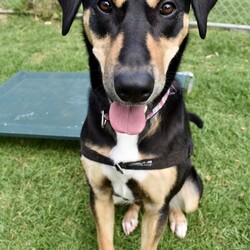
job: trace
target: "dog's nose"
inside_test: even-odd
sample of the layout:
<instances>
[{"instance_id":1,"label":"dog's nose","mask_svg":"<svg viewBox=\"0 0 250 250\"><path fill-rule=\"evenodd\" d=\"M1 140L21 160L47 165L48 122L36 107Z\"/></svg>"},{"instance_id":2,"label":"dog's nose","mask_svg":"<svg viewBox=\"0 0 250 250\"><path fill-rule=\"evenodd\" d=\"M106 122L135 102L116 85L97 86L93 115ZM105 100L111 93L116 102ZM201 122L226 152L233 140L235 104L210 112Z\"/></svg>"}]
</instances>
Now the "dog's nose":
<instances>
[{"instance_id":1,"label":"dog's nose","mask_svg":"<svg viewBox=\"0 0 250 250\"><path fill-rule=\"evenodd\" d=\"M154 79L151 74L150 74L146 72L121 72L116 75L114 80L115 90L117 94L120 98L123 101L137 103L146 101L149 98L153 91L154 85Z\"/></svg>"}]
</instances>

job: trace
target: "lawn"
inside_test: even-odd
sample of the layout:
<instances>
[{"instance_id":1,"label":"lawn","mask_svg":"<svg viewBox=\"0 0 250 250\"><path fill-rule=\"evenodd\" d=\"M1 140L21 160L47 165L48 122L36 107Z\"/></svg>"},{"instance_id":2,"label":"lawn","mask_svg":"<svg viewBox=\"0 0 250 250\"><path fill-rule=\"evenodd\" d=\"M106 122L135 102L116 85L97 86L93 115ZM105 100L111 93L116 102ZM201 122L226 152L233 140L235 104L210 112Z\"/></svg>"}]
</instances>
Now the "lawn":
<instances>
[{"instance_id":1,"label":"lawn","mask_svg":"<svg viewBox=\"0 0 250 250\"><path fill-rule=\"evenodd\" d=\"M193 162L204 180L205 191L198 212L188 215L189 229L187 237L182 240L178 239L167 230L159 245L159 250L172 249L250 249L250 225L249 221L250 207L250 167L249 148L250 74L250 33L209 29L206 41L200 40L196 29L191 31L188 47L180 70L190 71L194 73L196 80L192 93L186 97L188 109L197 113L202 117L205 123L204 129L200 130L191 124L195 146ZM79 159L79 143L75 141L58 141L40 139L10 138L0 137L0 249L18 249L79 249L90 250L97 249L95 228L88 202L88 190ZM68 36L62 38L60 23L55 21L50 25L45 25L43 21L27 16L15 16L0 20L0 82L2 83L18 70L37 71L80 71L87 70L87 56L82 41L80 21L75 22ZM125 208L117 207L115 231L115 245L118 250L139 249L140 227L129 238L122 233L121 222Z\"/></svg>"}]
</instances>

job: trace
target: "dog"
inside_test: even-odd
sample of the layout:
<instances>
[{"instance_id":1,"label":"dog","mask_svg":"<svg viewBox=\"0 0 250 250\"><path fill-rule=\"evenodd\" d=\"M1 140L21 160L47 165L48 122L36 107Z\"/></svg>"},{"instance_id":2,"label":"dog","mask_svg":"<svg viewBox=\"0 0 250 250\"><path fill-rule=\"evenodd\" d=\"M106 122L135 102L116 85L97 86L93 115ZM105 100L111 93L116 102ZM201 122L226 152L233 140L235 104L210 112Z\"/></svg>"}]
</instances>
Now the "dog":
<instances>
[{"instance_id":1,"label":"dog","mask_svg":"<svg viewBox=\"0 0 250 250\"><path fill-rule=\"evenodd\" d=\"M168 223L172 232L182 239L187 235L187 222L185 214L195 211L198 207L203 190L202 181L191 162L193 146L189 124L189 120L194 122L201 128L203 124L199 117L186 111L183 95L183 91L176 80L175 76L188 40L189 11L192 6L197 22L200 36L203 40L206 35L208 14L215 4L217 0L59 0L63 13L62 34L66 35L69 31L80 5L83 5L83 34L89 57L91 88L89 95L88 113L81 132L81 160L89 187L90 193L90 204L96 223L98 247L102 250L114 250L113 238L114 220L114 204L130 204L122 222L123 232L128 235L134 231L138 224L138 217L139 209L143 210L141 226L141 250L153 250L157 248L160 239Z\"/></svg>"}]
</instances>

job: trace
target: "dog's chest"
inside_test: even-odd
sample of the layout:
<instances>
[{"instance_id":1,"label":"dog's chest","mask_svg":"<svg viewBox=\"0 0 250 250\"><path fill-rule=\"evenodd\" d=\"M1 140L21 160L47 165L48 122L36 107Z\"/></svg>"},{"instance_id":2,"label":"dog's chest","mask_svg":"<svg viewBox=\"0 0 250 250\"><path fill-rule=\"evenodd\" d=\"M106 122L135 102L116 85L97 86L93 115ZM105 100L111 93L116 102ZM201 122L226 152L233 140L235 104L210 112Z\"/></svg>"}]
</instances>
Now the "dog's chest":
<instances>
[{"instance_id":1,"label":"dog's chest","mask_svg":"<svg viewBox=\"0 0 250 250\"><path fill-rule=\"evenodd\" d=\"M115 203L134 203L134 197L132 191L128 188L127 184L128 180L133 179L139 181L143 180L146 177L147 173L146 171L124 170L122 174L115 169L110 167L106 165L102 165L102 170L104 174L108 177L112 184L114 193L113 198ZM112 149L109 156L115 163L124 162L135 161L140 160L140 156L137 144L138 140L138 135L129 135L117 133L117 144Z\"/></svg>"}]
</instances>

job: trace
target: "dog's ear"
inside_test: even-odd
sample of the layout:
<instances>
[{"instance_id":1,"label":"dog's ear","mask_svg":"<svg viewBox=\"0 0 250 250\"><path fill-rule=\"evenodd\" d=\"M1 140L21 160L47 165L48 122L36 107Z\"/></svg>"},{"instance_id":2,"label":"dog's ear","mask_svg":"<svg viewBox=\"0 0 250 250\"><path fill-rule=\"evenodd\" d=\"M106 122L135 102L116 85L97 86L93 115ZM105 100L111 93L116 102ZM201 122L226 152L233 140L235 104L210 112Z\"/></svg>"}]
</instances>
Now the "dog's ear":
<instances>
[{"instance_id":1,"label":"dog's ear","mask_svg":"<svg viewBox=\"0 0 250 250\"><path fill-rule=\"evenodd\" d=\"M82 1L83 0L59 0L59 2L61 6L63 12L62 27L62 34L65 35L68 33L76 15Z\"/></svg>"},{"instance_id":2,"label":"dog's ear","mask_svg":"<svg viewBox=\"0 0 250 250\"><path fill-rule=\"evenodd\" d=\"M218 0L191 0L192 7L194 11L194 14L196 18L198 26L200 36L203 40L205 38L207 29L207 18L210 11L213 7L217 1Z\"/></svg>"}]
</instances>

